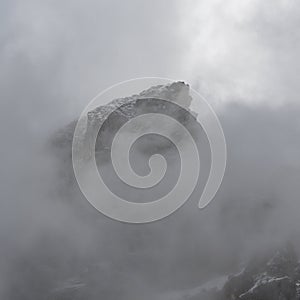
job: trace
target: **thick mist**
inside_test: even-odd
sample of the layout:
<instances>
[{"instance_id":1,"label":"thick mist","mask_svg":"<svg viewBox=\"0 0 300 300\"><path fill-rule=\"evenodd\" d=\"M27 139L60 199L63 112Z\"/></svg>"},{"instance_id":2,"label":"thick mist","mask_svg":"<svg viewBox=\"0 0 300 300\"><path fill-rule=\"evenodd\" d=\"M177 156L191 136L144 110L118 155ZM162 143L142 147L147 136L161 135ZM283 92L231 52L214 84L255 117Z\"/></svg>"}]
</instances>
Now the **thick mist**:
<instances>
[{"instance_id":1,"label":"thick mist","mask_svg":"<svg viewBox=\"0 0 300 300\"><path fill-rule=\"evenodd\" d=\"M299 226L300 130L297 76L299 72L299 10L294 1L267 1L262 4L256 1L243 5L234 0L226 7L217 1L209 1L181 3L174 1L146 3L106 1L44 2L30 1L5 1L1 3L0 50L1 139L0 264L0 299L52 299L62 291L79 282L90 300L101 296L105 299L162 299L165 292L195 287L216 276L237 270L241 264L255 253L291 242L300 250ZM170 217L155 223L144 225L129 225L110 220L91 207L75 184L68 156L53 148L50 142L58 131L77 118L81 110L95 94L114 83L139 76L161 76L184 79L206 97L216 109L224 130L228 149L227 169L222 185L213 202L203 211L198 210L196 198L190 201Z\"/></svg>"},{"instance_id":2,"label":"thick mist","mask_svg":"<svg viewBox=\"0 0 300 300\"><path fill-rule=\"evenodd\" d=\"M129 225L108 219L90 206L74 183L70 183L72 175L61 170L73 170L62 161L56 150L37 147L45 138L35 139L36 145L14 142L18 149L14 164L7 162L9 173L5 179L11 184L3 187L4 196L1 205L1 239L2 273L2 290L5 296L13 299L38 297L41 293L50 294L71 279L87 281L91 299L104 292L108 300L121 294L127 299L141 295L147 299L158 293L197 286L213 277L236 270L242 262L258 252L276 248L290 242L300 249L298 216L299 202L299 180L300 174L298 154L300 125L297 117L300 111L297 105L273 109L261 106L255 108L244 105L227 105L220 115L228 145L228 160L226 174L222 185L214 201L204 210L197 210L197 199L193 199L172 215L161 221L145 225Z\"/></svg>"}]
</instances>

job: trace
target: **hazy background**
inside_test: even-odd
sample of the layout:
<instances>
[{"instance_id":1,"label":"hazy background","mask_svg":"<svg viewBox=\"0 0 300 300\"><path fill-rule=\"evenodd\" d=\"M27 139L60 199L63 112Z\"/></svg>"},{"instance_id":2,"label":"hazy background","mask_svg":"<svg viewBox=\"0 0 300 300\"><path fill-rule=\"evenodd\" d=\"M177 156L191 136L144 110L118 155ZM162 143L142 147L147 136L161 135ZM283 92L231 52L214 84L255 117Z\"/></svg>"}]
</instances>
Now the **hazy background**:
<instances>
[{"instance_id":1,"label":"hazy background","mask_svg":"<svg viewBox=\"0 0 300 300\"><path fill-rule=\"evenodd\" d=\"M0 297L4 299L48 299L46 295L71 278L85 277L94 272L96 279L90 281L91 299L100 293L106 299L156 299L167 290L193 287L214 276L237 268L241 261L255 251L290 240L299 245L299 216L300 142L299 100L300 6L296 1L150 1L146 2L136 1L2 1L0 5L0 50L1 138L0 267ZM77 190L64 190L66 175L58 176L57 172L59 163L46 147L46 143L55 132L77 117L89 100L101 90L120 81L142 76L156 76L184 80L206 97L217 111L223 126L228 146L228 166L222 187L212 205L202 212L194 209L196 203L191 203L165 220L144 226L125 225L109 220L91 208Z\"/></svg>"}]
</instances>

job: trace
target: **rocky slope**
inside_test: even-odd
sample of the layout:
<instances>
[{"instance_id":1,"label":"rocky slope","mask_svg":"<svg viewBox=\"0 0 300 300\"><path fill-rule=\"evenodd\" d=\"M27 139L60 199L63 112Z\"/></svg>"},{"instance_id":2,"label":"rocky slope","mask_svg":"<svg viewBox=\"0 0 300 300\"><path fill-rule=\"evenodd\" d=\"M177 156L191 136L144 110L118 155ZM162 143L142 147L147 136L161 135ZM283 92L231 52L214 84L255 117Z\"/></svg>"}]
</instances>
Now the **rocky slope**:
<instances>
[{"instance_id":1,"label":"rocky slope","mask_svg":"<svg viewBox=\"0 0 300 300\"><path fill-rule=\"evenodd\" d=\"M287 247L283 249L262 257L252 259L239 273L232 275L219 277L193 289L171 292L163 294L159 296L159 300L300 300L300 264L294 252L291 248ZM78 277L69 279L51 292L51 299L83 299L90 294L91 289L94 293L103 294L103 287L95 284L93 277L104 270L99 266L94 266L92 271L84 272ZM118 291L114 291L116 297L122 298L122 294L118 294ZM109 294L113 291L105 291Z\"/></svg>"},{"instance_id":2,"label":"rocky slope","mask_svg":"<svg viewBox=\"0 0 300 300\"><path fill-rule=\"evenodd\" d=\"M269 255L264 255L253 259L237 274L228 276L227 280L222 279L221 285L213 287L210 283L198 288L192 293L190 292L183 296L182 299L197 300L238 300L300 300L300 264L292 247L288 246L283 249L275 252Z\"/></svg>"}]
</instances>

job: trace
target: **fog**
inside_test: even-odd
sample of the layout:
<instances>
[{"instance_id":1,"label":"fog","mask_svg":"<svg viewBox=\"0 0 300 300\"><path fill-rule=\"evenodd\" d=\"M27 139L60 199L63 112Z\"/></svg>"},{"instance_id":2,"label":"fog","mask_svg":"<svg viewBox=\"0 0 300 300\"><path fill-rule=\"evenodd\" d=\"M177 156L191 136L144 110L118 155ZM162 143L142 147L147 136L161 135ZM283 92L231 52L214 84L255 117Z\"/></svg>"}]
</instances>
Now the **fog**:
<instances>
[{"instance_id":1,"label":"fog","mask_svg":"<svg viewBox=\"0 0 300 300\"><path fill-rule=\"evenodd\" d=\"M299 9L295 1L257 1L241 3L230 0L226 6L218 1L184 2L147 2L129 1L122 3L114 1L76 1L72 2L4 1L1 5L0 49L1 137L1 145L0 274L0 299L55 299L56 293L74 281L85 281L85 294L91 300L100 296L106 299L163 299L164 293L194 287L216 276L237 270L242 262L258 251L276 247L290 241L300 250L299 226L300 130L298 95L299 51ZM192 199L179 210L164 220L145 225L129 225L108 219L93 208L82 195L74 180L68 158L53 148L50 142L57 132L79 116L81 110L95 94L114 83L139 76L159 76L184 80L206 97L216 110L224 130L228 149L228 161L224 181L213 202L204 210L197 210L197 199Z\"/></svg>"}]
</instances>

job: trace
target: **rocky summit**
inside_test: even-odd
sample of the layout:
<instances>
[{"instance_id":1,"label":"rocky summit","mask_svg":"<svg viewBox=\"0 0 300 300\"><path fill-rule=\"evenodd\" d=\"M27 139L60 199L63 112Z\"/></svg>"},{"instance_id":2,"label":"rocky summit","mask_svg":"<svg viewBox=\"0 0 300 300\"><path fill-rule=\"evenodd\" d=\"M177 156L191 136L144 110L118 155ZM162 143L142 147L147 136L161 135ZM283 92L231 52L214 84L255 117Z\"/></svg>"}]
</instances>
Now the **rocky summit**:
<instances>
[{"instance_id":1,"label":"rocky summit","mask_svg":"<svg viewBox=\"0 0 300 300\"><path fill-rule=\"evenodd\" d=\"M183 124L187 125L195 113L188 110L192 100L190 93L189 84L179 81L168 84L154 86L137 94L122 98L114 99L106 105L100 106L88 112L86 118L86 122L83 122L84 126L80 131L84 133L83 137L85 143L89 143L89 139L95 134L95 129L98 132L100 125L102 126L99 134L102 133L101 137L97 140L96 151L100 151L104 149L109 149L111 141L116 131L125 123L129 120L140 114L149 112L169 114ZM69 154L71 151L72 139L77 120L75 120L57 133L52 141L55 146L64 150L69 149Z\"/></svg>"}]
</instances>

